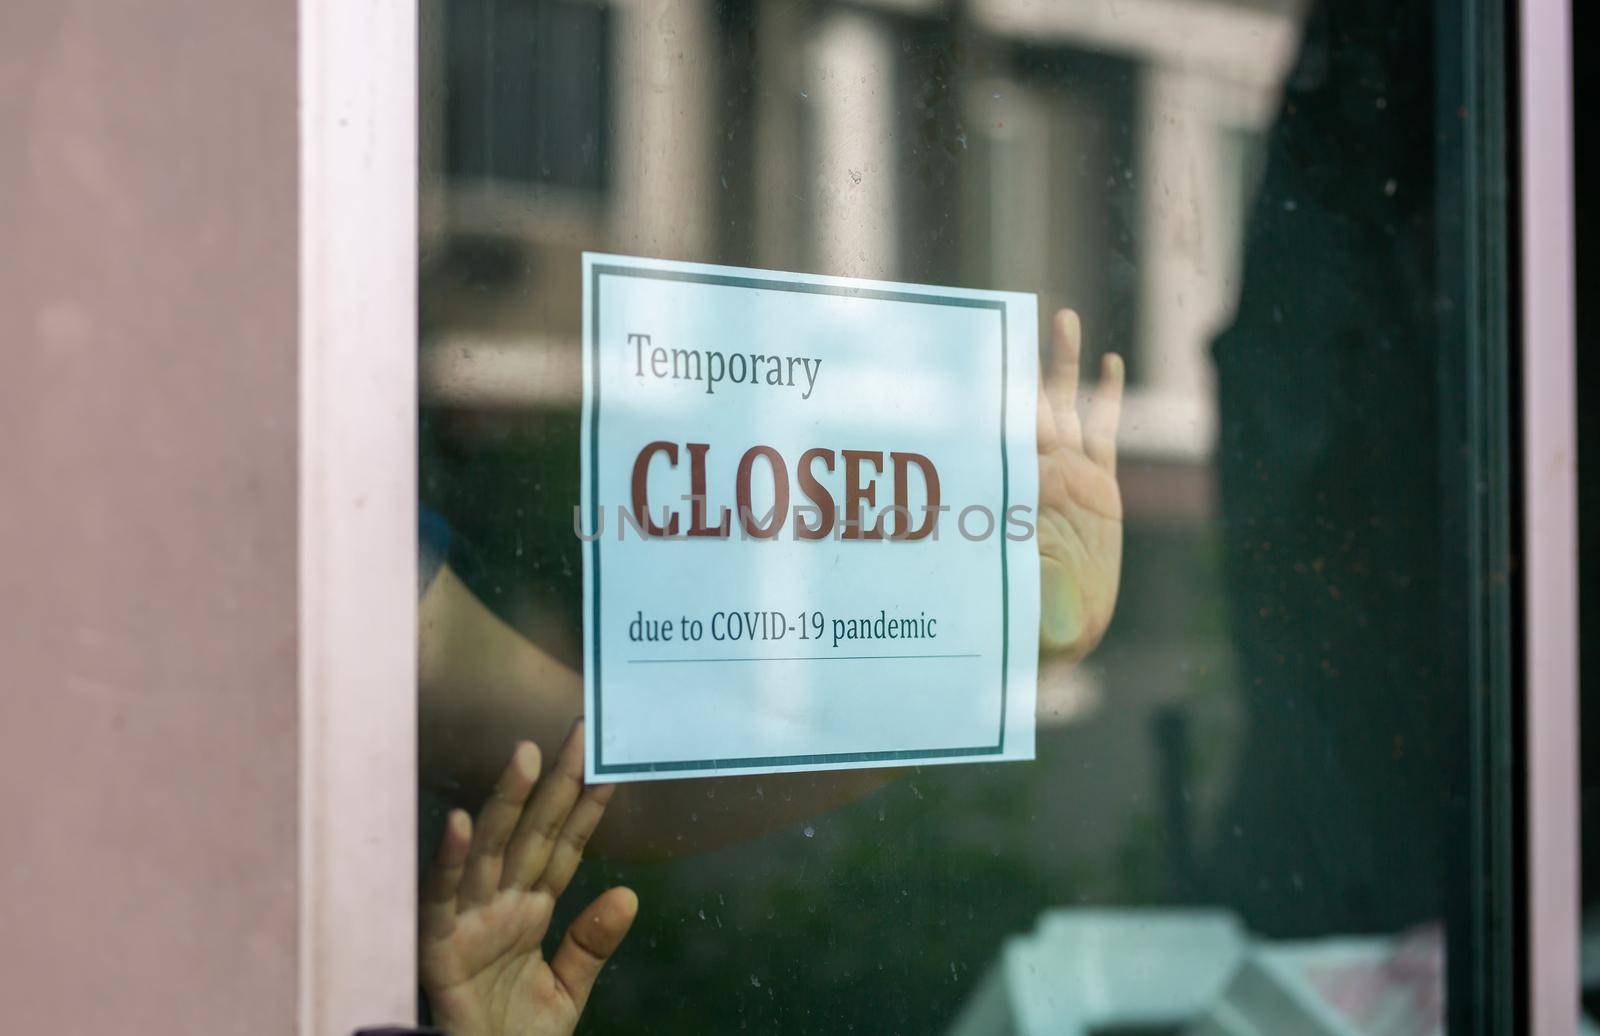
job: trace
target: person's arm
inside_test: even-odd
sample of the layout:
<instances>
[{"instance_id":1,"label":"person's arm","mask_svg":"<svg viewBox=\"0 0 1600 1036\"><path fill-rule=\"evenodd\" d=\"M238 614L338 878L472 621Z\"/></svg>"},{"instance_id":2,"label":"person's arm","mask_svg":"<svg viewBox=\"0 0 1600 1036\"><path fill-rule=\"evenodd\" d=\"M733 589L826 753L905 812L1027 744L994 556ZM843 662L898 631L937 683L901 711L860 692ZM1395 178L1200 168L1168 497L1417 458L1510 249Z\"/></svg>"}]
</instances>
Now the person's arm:
<instances>
[{"instance_id":1,"label":"person's arm","mask_svg":"<svg viewBox=\"0 0 1600 1036\"><path fill-rule=\"evenodd\" d=\"M458 804L480 801L492 786L504 755L519 740L529 740L550 751L583 709L582 675L550 656L499 618L446 566L441 569L419 604L420 766L425 782ZM900 771L878 769L696 780L645 782L622 786L610 810L611 818L594 837L594 852L609 858L654 858L704 850L754 837L856 799L890 780ZM701 822L685 823L693 813Z\"/></svg>"},{"instance_id":2,"label":"person's arm","mask_svg":"<svg viewBox=\"0 0 1600 1036\"><path fill-rule=\"evenodd\" d=\"M445 563L420 600L418 609L419 761L423 781L458 804L479 802L491 787L512 744L529 739L547 751L553 751L583 707L582 674L549 655L501 619Z\"/></svg>"},{"instance_id":3,"label":"person's arm","mask_svg":"<svg viewBox=\"0 0 1600 1036\"><path fill-rule=\"evenodd\" d=\"M545 653L494 614L446 566L419 604L421 764L425 780L457 801L475 801L489 785L509 744L522 737L552 747L583 707L582 675ZM1064 309L1053 319L1054 367L1062 376L1039 395L1040 512L1036 517L1041 566L1041 651L1080 660L1098 644L1110 621L1118 590L1122 539L1121 502L1115 475L1116 436L1123 382L1121 359L1113 354L1104 359L1097 394L1084 421L1079 418L1076 398L1081 337L1077 315ZM654 857L700 851L764 834L862 797L904 772L898 768L633 783L619 791L610 820L594 837L596 852L609 857Z\"/></svg>"}]
</instances>

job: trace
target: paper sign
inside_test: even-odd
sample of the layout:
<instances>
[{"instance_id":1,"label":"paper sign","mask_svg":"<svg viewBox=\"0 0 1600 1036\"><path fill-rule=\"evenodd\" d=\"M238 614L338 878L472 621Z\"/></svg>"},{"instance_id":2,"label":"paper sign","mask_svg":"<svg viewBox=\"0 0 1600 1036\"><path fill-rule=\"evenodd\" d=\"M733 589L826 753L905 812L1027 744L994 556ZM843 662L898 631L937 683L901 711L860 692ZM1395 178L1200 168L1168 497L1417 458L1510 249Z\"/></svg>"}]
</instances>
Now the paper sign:
<instances>
[{"instance_id":1,"label":"paper sign","mask_svg":"<svg viewBox=\"0 0 1600 1036\"><path fill-rule=\"evenodd\" d=\"M1033 295L877 282L592 254L583 255L582 499L573 524L583 539L588 780L607 781L1032 758L1039 607L1036 446L1037 304Z\"/></svg>"}]
</instances>

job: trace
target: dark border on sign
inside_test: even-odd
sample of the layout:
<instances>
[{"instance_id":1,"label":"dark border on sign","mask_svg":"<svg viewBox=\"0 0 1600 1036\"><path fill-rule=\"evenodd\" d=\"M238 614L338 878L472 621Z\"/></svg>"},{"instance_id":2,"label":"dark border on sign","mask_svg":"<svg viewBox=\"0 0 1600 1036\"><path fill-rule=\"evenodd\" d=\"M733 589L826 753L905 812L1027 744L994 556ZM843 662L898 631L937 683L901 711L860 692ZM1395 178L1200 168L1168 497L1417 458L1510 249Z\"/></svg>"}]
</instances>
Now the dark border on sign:
<instances>
[{"instance_id":1,"label":"dark border on sign","mask_svg":"<svg viewBox=\"0 0 1600 1036\"><path fill-rule=\"evenodd\" d=\"M1009 566L1005 528L1009 506L1009 465L1006 433L1009 341L1005 301L926 293L681 270L642 268L595 262L590 267L589 315L591 372L590 380L589 481L590 529L598 529L598 441L600 390L600 283L603 275L891 301L995 310L1001 321L1000 453L1002 464L1002 508L995 522L1001 549L1002 607L1001 695L999 727L995 744L946 748L609 764L603 762L603 724L601 654L600 536L590 542L592 577L592 652L588 662L593 668L594 706L594 773L608 775L815 765L907 761L936 757L997 755L1003 753L1008 703L1009 651Z\"/></svg>"}]
</instances>

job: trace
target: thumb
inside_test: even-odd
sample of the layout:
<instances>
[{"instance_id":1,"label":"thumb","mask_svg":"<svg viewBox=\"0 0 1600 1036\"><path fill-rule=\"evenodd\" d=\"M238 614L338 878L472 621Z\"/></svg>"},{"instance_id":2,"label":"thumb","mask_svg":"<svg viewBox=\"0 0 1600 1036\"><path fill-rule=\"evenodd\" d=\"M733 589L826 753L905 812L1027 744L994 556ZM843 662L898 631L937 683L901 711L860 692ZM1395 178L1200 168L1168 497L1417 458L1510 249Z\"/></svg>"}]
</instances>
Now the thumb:
<instances>
[{"instance_id":1,"label":"thumb","mask_svg":"<svg viewBox=\"0 0 1600 1036\"><path fill-rule=\"evenodd\" d=\"M625 937L637 914L638 899L630 889L619 887L608 890L582 911L570 926L551 962L551 969L580 1013L583 1009L599 973Z\"/></svg>"}]
</instances>

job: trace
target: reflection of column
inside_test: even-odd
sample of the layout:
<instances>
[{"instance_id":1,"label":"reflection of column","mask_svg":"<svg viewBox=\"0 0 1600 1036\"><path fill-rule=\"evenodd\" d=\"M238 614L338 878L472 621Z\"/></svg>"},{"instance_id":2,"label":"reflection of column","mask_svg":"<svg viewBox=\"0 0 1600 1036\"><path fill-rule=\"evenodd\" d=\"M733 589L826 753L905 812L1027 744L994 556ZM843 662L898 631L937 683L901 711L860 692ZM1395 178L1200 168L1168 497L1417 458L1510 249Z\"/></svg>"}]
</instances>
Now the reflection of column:
<instances>
[{"instance_id":1,"label":"reflection of column","mask_svg":"<svg viewBox=\"0 0 1600 1036\"><path fill-rule=\"evenodd\" d=\"M1142 224L1139 363L1140 383L1125 412L1130 435L1147 439L1150 449L1208 452L1215 429L1215 398L1209 352L1210 340L1227 324L1236 305L1247 200L1253 192L1249 145L1271 119L1277 81L1262 75L1252 82L1223 80L1202 69L1151 64L1143 75L1141 142Z\"/></svg>"},{"instance_id":2,"label":"reflection of column","mask_svg":"<svg viewBox=\"0 0 1600 1036\"><path fill-rule=\"evenodd\" d=\"M810 265L819 272L852 276L893 277L897 268L897 226L892 97L896 64L891 36L877 19L858 11L840 10L823 14L811 43L800 87L813 119L814 260Z\"/></svg>"},{"instance_id":3,"label":"reflection of column","mask_svg":"<svg viewBox=\"0 0 1600 1036\"><path fill-rule=\"evenodd\" d=\"M1074 213L1085 210L1077 199L1062 199L1063 178L1052 177L1051 142L1048 113L1036 93L1008 78L977 80L964 92L966 132L971 135L972 173L963 177L962 218L970 220L964 233L972 244L962 247L965 276L975 284L1018 289L1036 284L1051 263L1052 193L1056 194L1059 209Z\"/></svg>"},{"instance_id":4,"label":"reflection of column","mask_svg":"<svg viewBox=\"0 0 1600 1036\"><path fill-rule=\"evenodd\" d=\"M810 209L804 189L804 107L809 101L802 99L804 64L796 40L804 39L810 30L809 14L790 0L762 0L757 15L756 118L753 162L757 201L752 210L756 263L770 269L796 270L806 267L806 238Z\"/></svg>"},{"instance_id":5,"label":"reflection of column","mask_svg":"<svg viewBox=\"0 0 1600 1036\"><path fill-rule=\"evenodd\" d=\"M1142 214L1139 368L1144 389L1192 398L1204 392L1209 384L1205 346L1227 309L1227 296L1232 278L1223 239L1239 232L1217 209L1215 137L1221 127L1194 95L1205 93L1192 75L1151 65L1143 76L1141 160Z\"/></svg>"},{"instance_id":6,"label":"reflection of column","mask_svg":"<svg viewBox=\"0 0 1600 1036\"><path fill-rule=\"evenodd\" d=\"M647 0L616 2L615 122L614 203L611 214L611 238L618 249L647 255L687 259L707 259L714 234L717 181L712 121L715 111L716 36L708 3L698 0L658 3Z\"/></svg>"}]
</instances>

